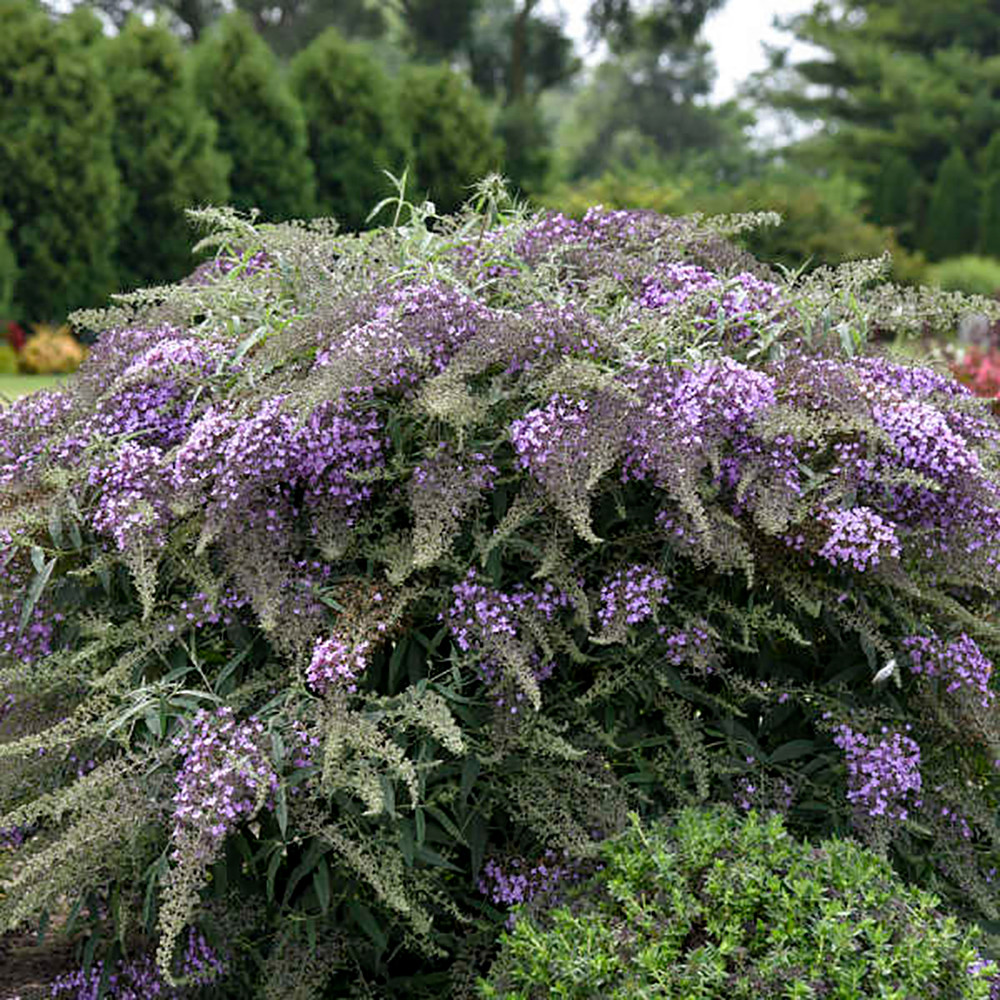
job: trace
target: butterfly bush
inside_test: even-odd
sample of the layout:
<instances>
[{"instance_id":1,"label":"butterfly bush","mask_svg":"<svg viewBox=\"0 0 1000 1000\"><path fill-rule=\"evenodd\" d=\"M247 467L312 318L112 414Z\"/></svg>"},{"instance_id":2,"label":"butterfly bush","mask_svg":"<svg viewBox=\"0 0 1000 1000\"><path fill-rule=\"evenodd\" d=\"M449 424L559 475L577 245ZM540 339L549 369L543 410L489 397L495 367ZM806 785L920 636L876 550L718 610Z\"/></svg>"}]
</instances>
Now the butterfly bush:
<instances>
[{"instance_id":1,"label":"butterfly bush","mask_svg":"<svg viewBox=\"0 0 1000 1000\"><path fill-rule=\"evenodd\" d=\"M85 932L122 991L201 989L177 979L190 927L212 929L226 945L225 973L204 995L246 996L248 969L268 979L260 995L293 995L281 941L323 956L329 995L348 994L360 975L388 996L419 994L424 981L475 975L518 905L540 906L593 860L594 830L616 836L633 810L655 819L693 801L781 812L796 835L850 834L878 845L905 876L927 882L963 920L999 918L991 872L1000 865L995 689L1000 423L945 371L859 347L858 316L920 328L923 319L869 261L811 277L781 278L730 240L751 222L592 209L579 219L507 209L341 237L325 222L258 227L230 212L201 214L229 250L174 288L125 296L107 312L76 317L99 334L85 366L66 384L0 410L0 706L19 700L0 732L0 824L18 871L0 906L0 932L16 929L67 899L86 902ZM109 944L134 931L156 956L126 969ZM96 965L66 986L87 996ZM40 707L22 726L21 697Z\"/></svg>"}]
</instances>

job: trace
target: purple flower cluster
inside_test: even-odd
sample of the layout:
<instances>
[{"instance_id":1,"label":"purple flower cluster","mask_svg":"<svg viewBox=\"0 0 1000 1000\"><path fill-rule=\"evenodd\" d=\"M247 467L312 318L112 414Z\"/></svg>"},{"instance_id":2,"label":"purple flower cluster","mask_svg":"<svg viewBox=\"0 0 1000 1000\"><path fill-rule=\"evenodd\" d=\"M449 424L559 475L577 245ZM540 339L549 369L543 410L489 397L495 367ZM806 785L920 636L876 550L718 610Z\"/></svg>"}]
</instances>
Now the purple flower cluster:
<instances>
[{"instance_id":1,"label":"purple flower cluster","mask_svg":"<svg viewBox=\"0 0 1000 1000\"><path fill-rule=\"evenodd\" d=\"M882 818L890 820L905 821L911 808L919 808L923 803L919 797L922 783L920 769L920 748L912 738L898 732L889 733L885 727L882 731L884 737L876 743L863 734L854 731L845 723L836 728L833 742L844 751L848 769L848 785L847 798L855 807L858 816L864 820Z\"/></svg>"},{"instance_id":2,"label":"purple flower cluster","mask_svg":"<svg viewBox=\"0 0 1000 1000\"><path fill-rule=\"evenodd\" d=\"M188 732L173 739L173 747L184 754L182 765L175 779L178 790L173 799L173 858L178 861L182 856L205 864L214 858L226 835L266 804L278 787L278 777L262 745L263 725L253 718L238 724L231 708L222 707L212 713L202 710L192 720Z\"/></svg>"},{"instance_id":3,"label":"purple flower cluster","mask_svg":"<svg viewBox=\"0 0 1000 1000\"><path fill-rule=\"evenodd\" d=\"M556 852L550 849L534 864L520 857L510 858L505 865L493 857L484 863L478 885L478 890L496 906L511 907L530 902L541 897L552 903L557 903L555 895L559 890L582 880L588 874L580 863L569 860L565 851L561 861ZM508 927L514 923L513 914L508 920Z\"/></svg>"},{"instance_id":4,"label":"purple flower cluster","mask_svg":"<svg viewBox=\"0 0 1000 1000\"><path fill-rule=\"evenodd\" d=\"M409 285L389 290L373 318L338 334L334 342L321 345L314 362L314 370L329 368L343 372L357 372L359 386L378 391L397 390L408 396L427 373L440 373L460 348L474 337L492 318L492 312L472 298L441 283Z\"/></svg>"},{"instance_id":5,"label":"purple flower cluster","mask_svg":"<svg viewBox=\"0 0 1000 1000\"><path fill-rule=\"evenodd\" d=\"M519 640L522 615L533 612L541 615L549 622L562 610L571 606L569 595L556 589L552 584L547 582L540 591L531 591L519 586L509 593L498 591L479 582L474 566L464 580L452 587L454 599L446 615L440 616L448 623L452 637L459 649L464 652L480 652L495 648L498 640Z\"/></svg>"},{"instance_id":6,"label":"purple flower cluster","mask_svg":"<svg viewBox=\"0 0 1000 1000\"><path fill-rule=\"evenodd\" d=\"M774 322L777 313L787 308L778 287L747 272L741 272L728 282L711 272L695 264L673 263L664 266L643 281L638 303L645 308L656 310L673 309L706 292L714 293L699 309L700 318L694 324L700 330L711 330L720 318L724 320L727 333L731 333L737 342L747 338L763 325Z\"/></svg>"},{"instance_id":7,"label":"purple flower cluster","mask_svg":"<svg viewBox=\"0 0 1000 1000\"><path fill-rule=\"evenodd\" d=\"M692 624L685 629L669 634L666 626L659 626L658 633L662 639L665 650L664 657L665 661L677 667L687 662L701 668L707 673L712 673L716 655L709 634L706 630L707 623L703 622L699 625Z\"/></svg>"},{"instance_id":8,"label":"purple flower cluster","mask_svg":"<svg viewBox=\"0 0 1000 1000\"><path fill-rule=\"evenodd\" d=\"M34 663L52 652L56 625L64 619L62 613L54 611L44 593L33 609L23 630L20 626L23 606L19 596L27 586L33 571L19 553L13 552L13 539L9 533L0 529L0 660L9 659L26 664Z\"/></svg>"},{"instance_id":9,"label":"purple flower cluster","mask_svg":"<svg viewBox=\"0 0 1000 1000\"><path fill-rule=\"evenodd\" d=\"M307 680L310 687L318 694L322 695L333 689L345 690L350 693L356 692L358 679L368 666L370 654L369 650L370 644L367 640L354 643L337 636L333 636L316 644L307 671Z\"/></svg>"},{"instance_id":10,"label":"purple flower cluster","mask_svg":"<svg viewBox=\"0 0 1000 1000\"><path fill-rule=\"evenodd\" d=\"M194 995L193 987L209 985L223 976L226 970L223 962L200 932L190 929L184 952L179 963L179 974L190 986L170 987L165 982L151 954L144 954L133 959L120 959L108 977L106 991L98 995L104 971L104 963L99 960L88 970L80 970L60 976L51 984L51 996L75 1000L184 1000Z\"/></svg>"},{"instance_id":11,"label":"purple flower cluster","mask_svg":"<svg viewBox=\"0 0 1000 1000\"><path fill-rule=\"evenodd\" d=\"M658 607L669 603L668 591L673 588L667 577L648 564L637 564L618 571L603 581L599 593L600 606L596 614L603 628L607 629L614 623L623 623L627 625L637 625L655 616Z\"/></svg>"},{"instance_id":12,"label":"purple flower cluster","mask_svg":"<svg viewBox=\"0 0 1000 1000\"><path fill-rule=\"evenodd\" d=\"M281 532L283 521L297 512L278 503L291 497L300 485L308 506L327 515L337 512L350 520L352 509L370 496L370 487L352 477L382 464L384 444L377 413L352 413L347 400L322 403L302 423L285 408L285 397L278 396L266 401L254 414L240 419L219 409L210 409L199 419L175 455L171 472L171 484L184 495L203 497L210 522L217 526L235 521L273 533Z\"/></svg>"},{"instance_id":13,"label":"purple flower cluster","mask_svg":"<svg viewBox=\"0 0 1000 1000\"><path fill-rule=\"evenodd\" d=\"M86 440L66 436L74 405L73 397L64 390L49 390L26 395L0 409L0 486L23 481L35 472L41 457L47 455L54 461L68 461L76 457L86 444Z\"/></svg>"},{"instance_id":14,"label":"purple flower cluster","mask_svg":"<svg viewBox=\"0 0 1000 1000\"><path fill-rule=\"evenodd\" d=\"M902 645L909 651L912 673L926 677L940 677L946 685L946 689L950 694L966 689L973 694L984 708L990 708L996 695L990 688L993 666L972 638L962 632L955 640L946 643L936 635L926 636L907 636L902 641Z\"/></svg>"},{"instance_id":15,"label":"purple flower cluster","mask_svg":"<svg viewBox=\"0 0 1000 1000\"><path fill-rule=\"evenodd\" d=\"M553 484L570 476L580 460L585 458L587 453L590 404L586 398L575 399L564 394L555 394L544 407L531 410L510 425L510 436L520 465L544 484Z\"/></svg>"},{"instance_id":16,"label":"purple flower cluster","mask_svg":"<svg viewBox=\"0 0 1000 1000\"><path fill-rule=\"evenodd\" d=\"M166 540L166 530L170 520L166 471L162 468L163 452L157 447L148 447L129 441L122 445L108 464L91 466L87 480L97 493L91 520L94 531L112 536L120 551L129 551L144 543L151 549L162 547Z\"/></svg>"},{"instance_id":17,"label":"purple flower cluster","mask_svg":"<svg viewBox=\"0 0 1000 1000\"><path fill-rule=\"evenodd\" d=\"M968 968L968 974L979 979L986 979L990 985L990 992L988 1000L1000 1000L1000 967L995 961L983 959L980 955Z\"/></svg>"},{"instance_id":18,"label":"purple flower cluster","mask_svg":"<svg viewBox=\"0 0 1000 1000\"><path fill-rule=\"evenodd\" d=\"M884 558L898 558L901 550L894 524L868 507L860 506L847 509L838 509L825 512L824 520L830 526L830 533L818 554L832 565L851 564L859 573L878 566Z\"/></svg>"}]
</instances>

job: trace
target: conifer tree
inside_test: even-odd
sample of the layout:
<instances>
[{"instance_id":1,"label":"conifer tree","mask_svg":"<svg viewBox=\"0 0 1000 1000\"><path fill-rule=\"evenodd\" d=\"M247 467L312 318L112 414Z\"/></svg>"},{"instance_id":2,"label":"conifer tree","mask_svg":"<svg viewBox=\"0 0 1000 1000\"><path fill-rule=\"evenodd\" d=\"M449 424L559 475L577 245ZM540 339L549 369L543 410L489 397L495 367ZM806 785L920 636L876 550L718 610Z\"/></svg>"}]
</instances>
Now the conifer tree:
<instances>
[{"instance_id":1,"label":"conifer tree","mask_svg":"<svg viewBox=\"0 0 1000 1000\"><path fill-rule=\"evenodd\" d=\"M910 244L919 226L918 214L920 210L921 178L913 163L905 156L896 151L888 155L880 166L877 175L871 184L871 205L869 215L872 221L880 225L893 227L900 238Z\"/></svg>"},{"instance_id":2,"label":"conifer tree","mask_svg":"<svg viewBox=\"0 0 1000 1000\"><path fill-rule=\"evenodd\" d=\"M228 162L215 148L217 126L196 99L180 41L161 23L150 27L133 17L119 35L104 42L101 55L115 110L113 141L115 157L123 182L119 244L116 260L119 284L128 288L173 281L192 269L190 231L183 209L208 203L221 204L228 200Z\"/></svg>"},{"instance_id":3,"label":"conifer tree","mask_svg":"<svg viewBox=\"0 0 1000 1000\"><path fill-rule=\"evenodd\" d=\"M440 212L452 212L468 199L470 186L476 180L499 166L502 154L502 144L493 134L488 108L483 100L463 77L445 65L433 66L410 65L404 70L399 81L399 98L402 117L409 125L413 139L415 176L421 192L433 201Z\"/></svg>"},{"instance_id":4,"label":"conifer tree","mask_svg":"<svg viewBox=\"0 0 1000 1000\"><path fill-rule=\"evenodd\" d=\"M982 253L1000 258L1000 132L992 136L983 153L981 162L980 247Z\"/></svg>"},{"instance_id":5,"label":"conifer tree","mask_svg":"<svg viewBox=\"0 0 1000 1000\"><path fill-rule=\"evenodd\" d=\"M15 288L18 275L17 261L9 239L12 222L9 216L0 208L0 332L2 332L4 321L12 317Z\"/></svg>"},{"instance_id":6,"label":"conifer tree","mask_svg":"<svg viewBox=\"0 0 1000 1000\"><path fill-rule=\"evenodd\" d=\"M305 119L302 108L288 86L276 57L256 33L247 14L237 11L221 19L193 50L196 94L218 124L218 148L232 161L229 179L231 204L240 209L259 208L265 221L312 216L315 205L315 174L309 157Z\"/></svg>"},{"instance_id":7,"label":"conifer tree","mask_svg":"<svg viewBox=\"0 0 1000 1000\"><path fill-rule=\"evenodd\" d=\"M957 146L943 162L935 180L931 194L922 246L932 259L941 259L971 252L976 246L979 227L979 196L975 176L964 154Z\"/></svg>"},{"instance_id":8,"label":"conifer tree","mask_svg":"<svg viewBox=\"0 0 1000 1000\"><path fill-rule=\"evenodd\" d=\"M112 115L110 97L96 59L96 53L83 31L92 15L81 14L65 24L55 24L33 0L0 0L0 214L7 213L12 223L8 237L19 268L13 311L18 319L60 320L74 308L99 304L115 285L113 257L117 234L120 186L111 146Z\"/></svg>"},{"instance_id":9,"label":"conifer tree","mask_svg":"<svg viewBox=\"0 0 1000 1000\"><path fill-rule=\"evenodd\" d=\"M361 45L347 42L336 29L330 28L295 57L290 68L290 85L304 108L309 138L309 154L316 170L318 214L334 216L345 230L361 229L372 207L386 192L386 179L380 170L400 173L408 158L410 140L400 119L390 78Z\"/></svg>"}]
</instances>

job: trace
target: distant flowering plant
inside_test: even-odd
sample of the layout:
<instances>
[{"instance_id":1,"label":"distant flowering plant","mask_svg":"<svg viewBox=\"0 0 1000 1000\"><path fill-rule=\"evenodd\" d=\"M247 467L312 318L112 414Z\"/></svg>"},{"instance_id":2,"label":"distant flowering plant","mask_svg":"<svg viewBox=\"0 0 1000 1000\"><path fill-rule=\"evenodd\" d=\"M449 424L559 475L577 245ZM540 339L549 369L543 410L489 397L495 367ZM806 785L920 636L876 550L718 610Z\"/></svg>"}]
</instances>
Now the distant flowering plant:
<instances>
[{"instance_id":1,"label":"distant flowering plant","mask_svg":"<svg viewBox=\"0 0 1000 1000\"><path fill-rule=\"evenodd\" d=\"M225 972L211 996L306 996L304 983L346 995L360 976L391 998L481 970L514 906L532 905L597 860L597 843L621 832L631 809L655 819L690 801L778 811L801 836L849 831L886 851L904 876L924 880L965 920L1000 918L990 872L1000 866L1000 729L994 709L1000 538L1000 426L988 408L945 372L864 350L863 323L923 326L928 302L878 282L879 261L791 279L772 273L730 241L755 219L671 219L647 211L527 216L489 183L476 209L446 221L414 208L407 222L362 236L338 235L327 222L259 227L233 212L200 212L227 252L184 284L122 297L109 312L75 317L98 335L86 364L66 385L0 409L0 707L17 698L0 726L0 820L18 867L0 907L0 934L70 899L107 975L121 957L112 944L135 932L151 945L163 990L174 990L190 927L226 944Z\"/></svg>"}]
</instances>

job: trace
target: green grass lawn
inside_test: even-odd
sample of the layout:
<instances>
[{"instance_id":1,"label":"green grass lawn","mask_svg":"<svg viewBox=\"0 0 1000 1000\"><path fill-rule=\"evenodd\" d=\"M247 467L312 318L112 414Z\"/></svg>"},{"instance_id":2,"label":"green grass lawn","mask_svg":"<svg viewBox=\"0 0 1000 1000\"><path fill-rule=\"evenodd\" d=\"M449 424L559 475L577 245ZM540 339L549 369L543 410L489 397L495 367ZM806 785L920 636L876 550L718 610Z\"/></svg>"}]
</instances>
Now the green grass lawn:
<instances>
[{"instance_id":1,"label":"green grass lawn","mask_svg":"<svg viewBox=\"0 0 1000 1000\"><path fill-rule=\"evenodd\" d=\"M62 380L63 376L45 375L12 375L0 374L0 407L8 401L41 389L57 386Z\"/></svg>"}]
</instances>

